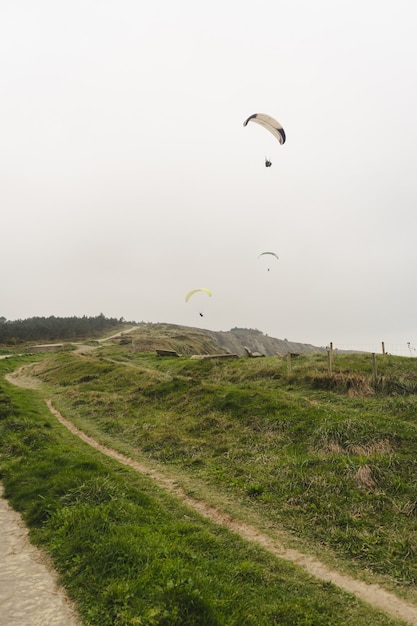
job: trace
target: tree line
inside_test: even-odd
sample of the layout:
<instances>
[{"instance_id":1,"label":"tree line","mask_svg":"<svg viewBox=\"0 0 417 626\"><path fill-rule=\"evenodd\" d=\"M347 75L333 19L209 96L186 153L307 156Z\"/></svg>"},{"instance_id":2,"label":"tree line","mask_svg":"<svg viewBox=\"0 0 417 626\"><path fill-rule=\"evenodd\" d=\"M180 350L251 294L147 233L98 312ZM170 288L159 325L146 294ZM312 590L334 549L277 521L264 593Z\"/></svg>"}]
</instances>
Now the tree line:
<instances>
[{"instance_id":1,"label":"tree line","mask_svg":"<svg viewBox=\"0 0 417 626\"><path fill-rule=\"evenodd\" d=\"M129 324L133 324L135 322L127 322L122 318L108 318L101 314L94 317L89 317L85 316L81 317L74 316L70 317L34 317L12 321L8 320L4 317L0 317L0 344L13 344L34 341L56 341L73 340L99 336L104 332Z\"/></svg>"}]
</instances>

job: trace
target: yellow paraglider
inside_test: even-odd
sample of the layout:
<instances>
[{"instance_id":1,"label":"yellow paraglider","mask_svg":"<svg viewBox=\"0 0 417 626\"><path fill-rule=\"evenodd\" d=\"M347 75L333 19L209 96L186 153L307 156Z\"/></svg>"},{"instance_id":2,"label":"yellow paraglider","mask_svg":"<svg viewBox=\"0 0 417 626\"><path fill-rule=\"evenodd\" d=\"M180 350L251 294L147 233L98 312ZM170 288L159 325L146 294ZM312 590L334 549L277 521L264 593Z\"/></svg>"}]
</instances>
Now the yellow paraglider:
<instances>
[{"instance_id":1,"label":"yellow paraglider","mask_svg":"<svg viewBox=\"0 0 417 626\"><path fill-rule=\"evenodd\" d=\"M196 293L197 292L204 292L210 297L212 296L212 292L209 289L205 288L198 288L188 292L185 298L185 301L188 302L192 295Z\"/></svg>"}]
</instances>

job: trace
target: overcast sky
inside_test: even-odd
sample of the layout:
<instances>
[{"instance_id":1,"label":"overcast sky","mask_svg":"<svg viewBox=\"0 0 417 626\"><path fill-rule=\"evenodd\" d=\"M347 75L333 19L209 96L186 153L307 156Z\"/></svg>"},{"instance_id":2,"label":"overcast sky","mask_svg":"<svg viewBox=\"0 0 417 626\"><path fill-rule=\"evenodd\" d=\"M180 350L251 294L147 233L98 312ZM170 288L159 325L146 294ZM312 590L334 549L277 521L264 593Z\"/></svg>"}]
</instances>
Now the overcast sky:
<instances>
[{"instance_id":1,"label":"overcast sky","mask_svg":"<svg viewBox=\"0 0 417 626\"><path fill-rule=\"evenodd\" d=\"M1 267L0 315L12 320L36 316L107 316L147 322L168 322L218 330L254 327L271 336L320 345L378 347L383 340L389 348L417 346L417 36L417 3L412 0L217 0L203 3L192 0L70 0L2 0L0 7L0 147ZM254 112L268 113L282 123L288 139L283 146L261 126L242 122ZM204 286L214 294L198 293L185 303L186 292ZM264 251L275 251L280 260L257 256ZM273 165L265 169L265 156Z\"/></svg>"}]
</instances>

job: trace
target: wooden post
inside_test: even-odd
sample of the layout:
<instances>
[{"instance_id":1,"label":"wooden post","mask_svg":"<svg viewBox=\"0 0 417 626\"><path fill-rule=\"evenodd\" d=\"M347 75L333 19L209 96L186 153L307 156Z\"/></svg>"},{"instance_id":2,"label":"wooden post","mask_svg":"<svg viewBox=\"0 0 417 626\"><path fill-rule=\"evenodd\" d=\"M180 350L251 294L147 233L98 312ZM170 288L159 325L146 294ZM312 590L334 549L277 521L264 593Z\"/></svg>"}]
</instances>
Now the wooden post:
<instances>
[{"instance_id":1,"label":"wooden post","mask_svg":"<svg viewBox=\"0 0 417 626\"><path fill-rule=\"evenodd\" d=\"M331 374L332 374L333 368L333 342L330 342L330 348L328 351L328 373Z\"/></svg>"},{"instance_id":2,"label":"wooden post","mask_svg":"<svg viewBox=\"0 0 417 626\"><path fill-rule=\"evenodd\" d=\"M372 353L372 365L373 379L373 383L376 384L377 372L376 358L376 354L374 353Z\"/></svg>"},{"instance_id":3,"label":"wooden post","mask_svg":"<svg viewBox=\"0 0 417 626\"><path fill-rule=\"evenodd\" d=\"M291 374L291 353L287 353L287 375L290 376Z\"/></svg>"},{"instance_id":4,"label":"wooden post","mask_svg":"<svg viewBox=\"0 0 417 626\"><path fill-rule=\"evenodd\" d=\"M385 344L383 340L382 343L382 354L385 355Z\"/></svg>"}]
</instances>

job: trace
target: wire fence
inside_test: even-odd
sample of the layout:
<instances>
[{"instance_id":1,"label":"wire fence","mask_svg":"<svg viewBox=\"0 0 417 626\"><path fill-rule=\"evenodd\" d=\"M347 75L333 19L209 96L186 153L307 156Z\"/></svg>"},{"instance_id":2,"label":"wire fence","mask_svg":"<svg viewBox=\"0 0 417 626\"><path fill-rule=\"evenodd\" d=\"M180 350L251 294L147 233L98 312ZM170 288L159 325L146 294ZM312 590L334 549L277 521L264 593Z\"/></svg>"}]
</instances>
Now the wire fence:
<instances>
[{"instance_id":1,"label":"wire fence","mask_svg":"<svg viewBox=\"0 0 417 626\"><path fill-rule=\"evenodd\" d=\"M388 354L413 358L417 358L417 348L409 342L402 344L394 344L382 341L382 342L370 344L340 344L335 342L331 342L328 347L329 350L332 346L333 351L352 352L363 352L379 354Z\"/></svg>"},{"instance_id":2,"label":"wire fence","mask_svg":"<svg viewBox=\"0 0 417 626\"><path fill-rule=\"evenodd\" d=\"M347 361L344 357L350 355L355 354L361 357L358 361L364 366L364 359L369 360L370 365L364 367L364 371L372 372L373 385L377 385L377 375L381 374L380 367L382 365L382 371L387 373L387 367L394 362L386 356L404 356L409 358L413 358L417 357L417 350L408 342L405 346L400 344L385 344L385 341L380 344L334 344L331 341L327 348L327 372L331 375L338 371L339 364L337 355L339 355L345 369ZM293 372L293 359L300 354L288 352L286 355L287 363L287 375L290 376ZM413 366L407 371L415 371L415 367ZM359 371L356 364L354 370L355 372ZM416 393L417 387L412 392Z\"/></svg>"}]
</instances>

